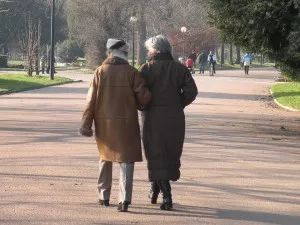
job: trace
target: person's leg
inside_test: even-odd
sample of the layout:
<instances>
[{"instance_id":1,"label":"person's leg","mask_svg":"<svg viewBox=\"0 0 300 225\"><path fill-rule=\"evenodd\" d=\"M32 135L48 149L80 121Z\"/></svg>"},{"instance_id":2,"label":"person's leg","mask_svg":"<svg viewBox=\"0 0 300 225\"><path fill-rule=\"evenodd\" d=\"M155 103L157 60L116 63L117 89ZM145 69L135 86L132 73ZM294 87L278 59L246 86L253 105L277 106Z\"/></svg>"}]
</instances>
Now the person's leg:
<instances>
[{"instance_id":1,"label":"person's leg","mask_svg":"<svg viewBox=\"0 0 300 225\"><path fill-rule=\"evenodd\" d=\"M247 73L247 66L244 66L244 69L246 75Z\"/></svg>"},{"instance_id":2,"label":"person's leg","mask_svg":"<svg viewBox=\"0 0 300 225\"><path fill-rule=\"evenodd\" d=\"M134 167L134 163L119 163L120 167L119 187L119 203L118 210L121 211L125 212L128 211L128 205L131 204L132 198L133 179Z\"/></svg>"},{"instance_id":3,"label":"person's leg","mask_svg":"<svg viewBox=\"0 0 300 225\"><path fill-rule=\"evenodd\" d=\"M248 73L249 66L245 66L245 70L247 71L245 71L247 75Z\"/></svg>"},{"instance_id":4,"label":"person's leg","mask_svg":"<svg viewBox=\"0 0 300 225\"><path fill-rule=\"evenodd\" d=\"M215 67L216 63L214 61L213 64L213 70L215 74L216 72Z\"/></svg>"},{"instance_id":5,"label":"person's leg","mask_svg":"<svg viewBox=\"0 0 300 225\"><path fill-rule=\"evenodd\" d=\"M151 204L156 204L157 202L157 200L160 190L159 186L157 181L153 181L152 183L151 181L151 186L150 190L149 197L151 200Z\"/></svg>"},{"instance_id":6,"label":"person's leg","mask_svg":"<svg viewBox=\"0 0 300 225\"><path fill-rule=\"evenodd\" d=\"M47 66L46 73L49 74L50 70L50 65L48 64Z\"/></svg>"},{"instance_id":7,"label":"person's leg","mask_svg":"<svg viewBox=\"0 0 300 225\"><path fill-rule=\"evenodd\" d=\"M159 181L158 184L163 196L163 202L161 206L160 207L161 210L169 210L173 208L172 200L171 187L169 180L162 180L164 181Z\"/></svg>"},{"instance_id":8,"label":"person's leg","mask_svg":"<svg viewBox=\"0 0 300 225\"><path fill-rule=\"evenodd\" d=\"M112 180L112 162L101 160L103 159L100 159L99 164L99 172L98 183L99 203L102 205L108 206L111 192Z\"/></svg>"},{"instance_id":9,"label":"person's leg","mask_svg":"<svg viewBox=\"0 0 300 225\"><path fill-rule=\"evenodd\" d=\"M247 76L249 72L249 66L247 66Z\"/></svg>"}]
</instances>

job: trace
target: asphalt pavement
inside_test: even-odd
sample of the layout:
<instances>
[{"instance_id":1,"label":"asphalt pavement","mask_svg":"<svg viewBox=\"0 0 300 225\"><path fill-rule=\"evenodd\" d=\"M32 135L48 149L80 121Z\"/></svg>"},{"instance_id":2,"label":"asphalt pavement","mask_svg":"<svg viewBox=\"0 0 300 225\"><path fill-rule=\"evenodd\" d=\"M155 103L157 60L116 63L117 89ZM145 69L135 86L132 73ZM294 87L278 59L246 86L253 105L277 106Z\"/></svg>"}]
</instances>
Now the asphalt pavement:
<instances>
[{"instance_id":1,"label":"asphalt pavement","mask_svg":"<svg viewBox=\"0 0 300 225\"><path fill-rule=\"evenodd\" d=\"M192 105L186 108L186 137L182 159L181 180L172 183L174 211L161 211L158 205L151 205L147 197L149 186L145 161L135 165L133 200L128 213L117 212L118 166L114 166L113 187L110 207L104 208L97 204L98 153L94 139L81 137L77 133L85 103L85 98L92 75L70 71L59 72L58 76L65 76L84 81L8 95L0 95L0 188L0 225L34 225L49 224L66 225L135 224L194 225L203 224L238 225L300 225L300 113L287 111L276 106L270 96L269 89L278 75L276 70L250 70L250 74L246 77L241 70L217 71L216 76L210 77L206 74L194 74L199 91L198 97Z\"/></svg>"}]
</instances>

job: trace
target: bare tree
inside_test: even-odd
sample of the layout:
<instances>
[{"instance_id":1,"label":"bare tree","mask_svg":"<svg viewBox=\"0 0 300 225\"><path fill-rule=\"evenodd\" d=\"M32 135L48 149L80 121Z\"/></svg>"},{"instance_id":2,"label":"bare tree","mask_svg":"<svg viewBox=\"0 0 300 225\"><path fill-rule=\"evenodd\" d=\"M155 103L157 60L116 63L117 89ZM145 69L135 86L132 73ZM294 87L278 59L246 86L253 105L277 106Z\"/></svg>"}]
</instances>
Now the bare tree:
<instances>
[{"instance_id":1,"label":"bare tree","mask_svg":"<svg viewBox=\"0 0 300 225\"><path fill-rule=\"evenodd\" d=\"M26 29L21 33L20 38L20 45L23 51L26 56L27 63L28 65L28 69L27 74L31 77L33 72L35 61L36 61L38 46L40 38L40 35L37 28L33 23L33 21L29 15L28 19L26 19L25 23L26 25L24 29Z\"/></svg>"},{"instance_id":2,"label":"bare tree","mask_svg":"<svg viewBox=\"0 0 300 225\"><path fill-rule=\"evenodd\" d=\"M237 46L236 49L236 55L237 53L236 59L236 63L239 64L240 64L241 60L241 54L240 47Z\"/></svg>"},{"instance_id":3,"label":"bare tree","mask_svg":"<svg viewBox=\"0 0 300 225\"><path fill-rule=\"evenodd\" d=\"M221 43L221 66L224 65L225 61L225 48L224 43Z\"/></svg>"},{"instance_id":4,"label":"bare tree","mask_svg":"<svg viewBox=\"0 0 300 225\"><path fill-rule=\"evenodd\" d=\"M146 52L144 46L147 37L162 34L172 37L173 45L182 40L182 35L179 29L183 26L188 27L188 32L184 38L188 52L195 48L198 49L202 48L210 40L215 40L216 33L211 30L207 31L210 27L207 22L206 17L206 10L204 6L205 0L141 0L137 1L127 0L68 0L67 7L69 27L71 28L71 35L81 42L85 44L85 53L91 65L96 66L105 58L105 43L108 37L117 37L126 39L128 41L132 41L132 32L131 25L129 21L130 16L135 12L138 20L137 25L138 44L137 49L138 63L141 64L145 61ZM211 46L216 43L208 43ZM201 47L198 46L202 43Z\"/></svg>"},{"instance_id":5,"label":"bare tree","mask_svg":"<svg viewBox=\"0 0 300 225\"><path fill-rule=\"evenodd\" d=\"M113 37L117 37L126 39L126 31L129 30L129 26L128 22L130 17L129 8L128 9L129 0L120 1L116 0L69 0L68 2L67 10L69 15L68 22L71 29L71 35L81 42L85 44L85 53L91 67L96 67L105 57L106 50L105 45L107 38Z\"/></svg>"}]
</instances>

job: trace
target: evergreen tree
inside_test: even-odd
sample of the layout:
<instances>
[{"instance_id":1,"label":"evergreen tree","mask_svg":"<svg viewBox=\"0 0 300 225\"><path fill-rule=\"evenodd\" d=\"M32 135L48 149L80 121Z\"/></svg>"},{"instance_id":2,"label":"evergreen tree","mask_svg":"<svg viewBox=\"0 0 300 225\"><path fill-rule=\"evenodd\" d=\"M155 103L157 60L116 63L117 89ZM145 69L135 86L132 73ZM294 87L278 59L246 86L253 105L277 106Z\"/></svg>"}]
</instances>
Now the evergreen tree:
<instances>
[{"instance_id":1,"label":"evergreen tree","mask_svg":"<svg viewBox=\"0 0 300 225\"><path fill-rule=\"evenodd\" d=\"M297 22L299 17L299 6L295 0L213 0L209 0L210 9L209 14L210 22L219 29L221 38L227 42L231 42L236 45L243 47L251 51L264 53L276 59L283 70L287 68L299 70L297 72L293 72L300 74L300 70L295 67L295 62L289 58L287 58L287 51L294 49L299 49L299 23ZM291 73L286 70L285 75Z\"/></svg>"}]
</instances>

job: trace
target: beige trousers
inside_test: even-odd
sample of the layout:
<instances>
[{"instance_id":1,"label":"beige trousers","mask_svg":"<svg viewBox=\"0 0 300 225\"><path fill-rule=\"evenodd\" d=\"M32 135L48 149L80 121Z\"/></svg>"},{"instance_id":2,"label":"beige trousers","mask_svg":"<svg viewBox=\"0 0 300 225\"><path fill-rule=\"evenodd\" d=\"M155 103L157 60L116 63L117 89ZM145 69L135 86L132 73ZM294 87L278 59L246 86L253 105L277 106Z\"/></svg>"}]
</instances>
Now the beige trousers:
<instances>
[{"instance_id":1,"label":"beige trousers","mask_svg":"<svg viewBox=\"0 0 300 225\"><path fill-rule=\"evenodd\" d=\"M132 199L133 177L134 167L134 163L118 163L120 167L119 180L119 186L118 203L126 201L131 203ZM109 200L110 198L112 183L112 165L113 163L109 161L105 161L101 159L99 162L99 168L98 187L99 199L102 200Z\"/></svg>"}]
</instances>

